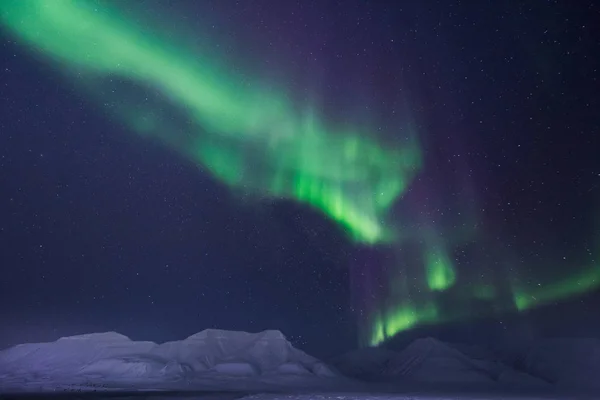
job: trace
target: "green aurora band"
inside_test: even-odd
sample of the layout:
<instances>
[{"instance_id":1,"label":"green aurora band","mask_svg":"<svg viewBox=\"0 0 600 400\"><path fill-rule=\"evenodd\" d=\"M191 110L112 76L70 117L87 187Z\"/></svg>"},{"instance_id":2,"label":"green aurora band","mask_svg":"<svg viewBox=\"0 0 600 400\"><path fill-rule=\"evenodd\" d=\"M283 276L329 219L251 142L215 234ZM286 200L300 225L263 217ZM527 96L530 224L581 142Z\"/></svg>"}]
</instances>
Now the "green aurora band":
<instances>
[{"instance_id":1,"label":"green aurora band","mask_svg":"<svg viewBox=\"0 0 600 400\"><path fill-rule=\"evenodd\" d=\"M468 296L474 298L485 297L494 303L496 313L510 313L516 311L521 312L562 300L594 290L600 287L600 265L593 265L563 279L544 285L521 286L518 282L512 285L513 295L513 301L509 306L496 300L493 287L474 286ZM366 343L371 346L377 345L396 335L401 332L424 325L442 323L468 319L472 317L469 309L458 309L451 312L441 312L438 303L431 300L423 302L416 302L409 300L400 301L397 305L375 313L371 320L371 325Z\"/></svg>"},{"instance_id":2,"label":"green aurora band","mask_svg":"<svg viewBox=\"0 0 600 400\"><path fill-rule=\"evenodd\" d=\"M151 109L142 110L129 107L114 107L114 113L125 121L131 129L141 134L157 138L208 170L217 178L231 187L268 197L294 199L320 210L342 226L356 241L370 244L393 239L392 232L383 222L386 211L407 187L420 165L421 157L417 143L413 140L398 148L384 147L353 128L327 126L311 110L299 115L295 113L290 100L282 94L274 94L243 77L235 75L205 56L181 49L124 17L123 13L92 1L60 0L3 0L0 5L2 24L14 35L31 46L38 54L52 58L71 81L82 80L79 84L87 87L91 95L104 99L102 79L120 79L157 90L183 113L191 124L183 130Z\"/></svg>"},{"instance_id":3,"label":"green aurora band","mask_svg":"<svg viewBox=\"0 0 600 400\"><path fill-rule=\"evenodd\" d=\"M218 55L199 53L166 39L116 8L107 7L105 2L77 0L1 0L0 5L0 23L9 34L29 47L36 56L48 58L67 79L139 135L157 140L203 168L234 191L248 192L262 198L291 199L319 210L342 227L355 242L371 245L390 243L400 246L409 238L419 236L410 232L401 232L386 218L389 208L402 196L421 167L422 158L416 135L411 129L408 139L395 144L381 143L360 129L326 121L311 108L299 113L291 97L225 67L216 60ZM469 318L468 310L451 313L441 310L435 295L450 290L458 279L450 252L452 245L428 232L422 239L423 288L417 299L410 297L407 277L389 276L387 292L382 295L385 301L370 317L366 343L375 346L400 332L422 325ZM497 311L522 311L600 287L600 265L593 264L581 273L544 286L524 285L517 280L511 281L512 303L509 308L499 301ZM108 90L112 81L132 84L141 89L156 92L174 108L168 111L144 101L144 97L127 90ZM497 302L499 295L491 282L481 282L463 296ZM384 296L395 292L393 303Z\"/></svg>"}]
</instances>

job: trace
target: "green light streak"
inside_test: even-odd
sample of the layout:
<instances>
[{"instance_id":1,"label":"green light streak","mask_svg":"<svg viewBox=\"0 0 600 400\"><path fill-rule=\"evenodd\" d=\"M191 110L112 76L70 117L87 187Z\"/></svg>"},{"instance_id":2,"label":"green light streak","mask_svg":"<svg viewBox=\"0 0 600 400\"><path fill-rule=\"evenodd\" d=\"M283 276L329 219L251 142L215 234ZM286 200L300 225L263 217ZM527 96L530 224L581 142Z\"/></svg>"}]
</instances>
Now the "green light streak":
<instances>
[{"instance_id":1,"label":"green light streak","mask_svg":"<svg viewBox=\"0 0 600 400\"><path fill-rule=\"evenodd\" d=\"M500 312L524 311L562 300L600 288L600 266L593 266L567 277L548 284L541 284L526 288L515 284L513 290L513 308L500 305L498 294L494 287L489 285L475 285L470 295L476 299L482 299L494 302ZM405 304L390 308L385 311L380 311L374 316L368 345L375 346L400 333L420 326L469 319L469 314L463 310L455 310L452 314L441 313L432 299L425 307L417 308L409 304Z\"/></svg>"},{"instance_id":2,"label":"green light streak","mask_svg":"<svg viewBox=\"0 0 600 400\"><path fill-rule=\"evenodd\" d=\"M600 287L600 266L595 266L583 270L562 280L548 284L541 285L527 289L521 289L515 288L514 295L514 301L519 312L552 302L557 301L588 292Z\"/></svg>"},{"instance_id":3,"label":"green light streak","mask_svg":"<svg viewBox=\"0 0 600 400\"><path fill-rule=\"evenodd\" d=\"M402 147L384 147L352 127L335 126L322 120L313 112L299 113L294 110L291 99L283 93L274 93L258 82L236 74L214 61L216 55L198 54L168 41L143 26L125 18L123 14L98 2L67 0L3 0L0 4L0 21L9 32L40 55L51 58L59 68L71 81L86 88L90 97L102 102L119 102L119 95L103 93L103 81L114 78L134 82L142 87L157 90L184 114L189 126L184 129L149 108L142 112L129 104L111 111L128 124L129 128L144 136L151 136L172 147L193 161L203 166L220 180L234 189L250 190L264 197L290 198L317 208L346 229L356 241L372 244L393 239L393 232L384 223L387 208L404 192L421 163L419 147L414 140Z\"/></svg>"},{"instance_id":4,"label":"green light streak","mask_svg":"<svg viewBox=\"0 0 600 400\"><path fill-rule=\"evenodd\" d=\"M369 344L373 346L377 345L394 336L400 332L413 328L419 325L436 322L439 318L439 312L434 302L429 302L423 306L419 307L409 304L399 305L391 309L384 314L379 313L375 317L373 323L373 327Z\"/></svg>"},{"instance_id":5,"label":"green light streak","mask_svg":"<svg viewBox=\"0 0 600 400\"><path fill-rule=\"evenodd\" d=\"M431 291L442 291L453 285L455 281L455 275L454 268L446 251L439 249L436 249L425 252L425 260L428 286Z\"/></svg>"}]
</instances>

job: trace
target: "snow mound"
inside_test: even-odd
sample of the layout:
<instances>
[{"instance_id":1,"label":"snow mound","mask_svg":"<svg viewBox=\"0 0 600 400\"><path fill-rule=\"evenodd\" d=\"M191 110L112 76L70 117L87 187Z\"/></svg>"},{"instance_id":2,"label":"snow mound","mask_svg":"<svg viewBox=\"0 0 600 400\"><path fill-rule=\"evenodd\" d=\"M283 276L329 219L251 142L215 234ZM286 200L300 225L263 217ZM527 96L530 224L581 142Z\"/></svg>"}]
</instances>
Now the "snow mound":
<instances>
[{"instance_id":1,"label":"snow mound","mask_svg":"<svg viewBox=\"0 0 600 400\"><path fill-rule=\"evenodd\" d=\"M0 382L17 381L23 384L36 381L46 381L66 383L95 382L171 382L207 376L214 378L249 378L253 377L299 375L317 378L340 376L336 372L317 359L292 346L281 332L273 330L256 333L251 333L209 329L193 335L183 340L160 344L144 341L133 341L123 335L113 332L87 334L61 338L54 342L21 344L0 352Z\"/></svg>"}]
</instances>

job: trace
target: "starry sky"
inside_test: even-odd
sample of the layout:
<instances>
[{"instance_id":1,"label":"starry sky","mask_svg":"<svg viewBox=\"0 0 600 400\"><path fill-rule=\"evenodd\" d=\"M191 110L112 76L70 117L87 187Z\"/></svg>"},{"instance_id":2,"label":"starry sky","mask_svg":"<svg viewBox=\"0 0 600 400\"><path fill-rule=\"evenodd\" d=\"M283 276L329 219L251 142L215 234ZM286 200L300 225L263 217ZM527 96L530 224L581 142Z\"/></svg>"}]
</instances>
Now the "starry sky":
<instances>
[{"instance_id":1,"label":"starry sky","mask_svg":"<svg viewBox=\"0 0 600 400\"><path fill-rule=\"evenodd\" d=\"M433 334L452 324L451 340L463 340L507 330L508 321L517 320L532 335L600 335L596 314L600 303L600 56L600 42L592 27L600 9L589 2L548 1L544 2L486 1L475 4L457 1L186 1L57 1L60 21L70 21L75 9L99 15L89 36L72 34L81 26L67 23L40 35L41 22L29 31L22 16L49 19L51 15L35 11L40 2L7 0L0 8L0 244L0 287L1 347L86 332L114 330L140 340L177 340L206 328L245 330L281 329L296 346L322 356L404 335Z\"/></svg>"}]
</instances>

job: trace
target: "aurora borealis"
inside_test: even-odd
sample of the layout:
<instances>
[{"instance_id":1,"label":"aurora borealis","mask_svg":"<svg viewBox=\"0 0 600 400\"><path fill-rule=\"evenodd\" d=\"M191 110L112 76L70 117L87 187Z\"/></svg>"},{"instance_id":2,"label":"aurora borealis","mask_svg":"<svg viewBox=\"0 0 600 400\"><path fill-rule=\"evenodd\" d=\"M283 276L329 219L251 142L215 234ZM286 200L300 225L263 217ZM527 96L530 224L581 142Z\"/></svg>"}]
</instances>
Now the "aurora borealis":
<instances>
[{"instance_id":1,"label":"aurora borealis","mask_svg":"<svg viewBox=\"0 0 600 400\"><path fill-rule=\"evenodd\" d=\"M242 187L268 197L293 198L318 208L348 229L357 240L372 243L384 240L389 233L381 222L386 209L406 188L419 165L419 148L412 142L402 147L386 149L352 127L327 128L315 112L296 113L285 95L268 93L257 84L246 83L211 63L210 56L191 54L124 20L117 11L101 8L94 2L79 2L61 0L51 3L36 1L3 3L3 21L17 34L45 55L54 58L71 77L79 71L96 86L90 95L106 98L98 81L109 77L123 79L158 90L184 113L192 125L185 128L170 125L152 109L127 109L133 103L138 104L141 99L133 99L116 110L129 125L140 134L156 137L207 169L225 183L235 188ZM118 94L110 94L112 104Z\"/></svg>"},{"instance_id":2,"label":"aurora borealis","mask_svg":"<svg viewBox=\"0 0 600 400\"><path fill-rule=\"evenodd\" d=\"M183 31L177 12L160 18L176 22L154 25L133 7L122 9L118 2L71 0L5 0L0 3L0 27L38 63L51 66L62 78L62 85L73 89L111 121L118 121L140 138L153 141L179 156L182 163L191 162L225 186L234 198L248 196L259 200L252 207L262 207L262 203L287 200L315 210L342 229L359 252L366 251L365 259L348 263L354 307L362 311L358 317L360 344L376 345L404 331L420 326L475 319L474 304L485 304L486 314L499 315L526 311L596 290L600 285L599 246L586 244L575 259L534 261L558 272L550 274L522 273L524 266L515 266L520 256L507 243L476 202L480 184L464 178L477 167L458 168L451 173L462 178L452 183L451 195L438 188L447 185L447 171L437 182L426 177L442 158L433 156L432 141L423 125L415 123L408 112L403 121L382 122L372 117L369 124L352 118L352 110L332 116L297 93L298 85L285 85L257 75L237 55L215 53L213 47L193 48L179 39ZM449 126L445 147L455 144L461 128ZM600 228L593 221L581 229L594 235ZM387 254L375 262L370 252ZM408 93L400 95L407 104L413 102ZM369 102L357 92L355 102ZM219 40L203 36L206 42Z\"/></svg>"}]
</instances>

